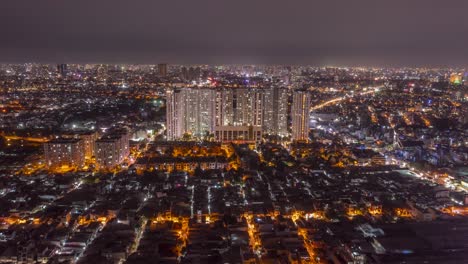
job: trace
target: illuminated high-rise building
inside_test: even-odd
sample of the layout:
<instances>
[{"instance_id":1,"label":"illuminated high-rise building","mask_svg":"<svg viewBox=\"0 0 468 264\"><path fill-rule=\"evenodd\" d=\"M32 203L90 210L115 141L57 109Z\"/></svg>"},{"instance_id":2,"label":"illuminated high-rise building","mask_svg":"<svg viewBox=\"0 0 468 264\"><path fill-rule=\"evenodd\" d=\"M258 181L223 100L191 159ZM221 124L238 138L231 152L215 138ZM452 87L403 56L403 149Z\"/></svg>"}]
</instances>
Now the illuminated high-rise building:
<instances>
[{"instance_id":1,"label":"illuminated high-rise building","mask_svg":"<svg viewBox=\"0 0 468 264\"><path fill-rule=\"evenodd\" d=\"M96 161L100 169L112 169L123 162L127 158L130 153L129 142L129 134L124 130L120 130L116 131L113 131L105 135L99 139L95 143L95 151Z\"/></svg>"},{"instance_id":2,"label":"illuminated high-rise building","mask_svg":"<svg viewBox=\"0 0 468 264\"><path fill-rule=\"evenodd\" d=\"M220 130L229 130L231 129L222 127L243 126L247 127L252 126L261 128L263 119L262 118L263 93L257 89L251 89L241 88L235 89L221 88L217 89L211 88L179 88L167 90L167 121L167 138L171 140L181 138L186 134L190 134L195 139L199 139L204 137L208 134L214 133L216 127Z\"/></svg>"},{"instance_id":3,"label":"illuminated high-rise building","mask_svg":"<svg viewBox=\"0 0 468 264\"><path fill-rule=\"evenodd\" d=\"M208 88L191 88L182 90L184 103L182 106L183 115L181 116L183 119L184 131L196 138L202 138L213 131L214 121L213 117L214 111L214 100L215 90Z\"/></svg>"},{"instance_id":4,"label":"illuminated high-rise building","mask_svg":"<svg viewBox=\"0 0 468 264\"><path fill-rule=\"evenodd\" d=\"M255 88L224 88L216 90L215 118L215 139L218 141L222 141L257 142L261 140L263 119L264 90Z\"/></svg>"},{"instance_id":5,"label":"illuminated high-rise building","mask_svg":"<svg viewBox=\"0 0 468 264\"><path fill-rule=\"evenodd\" d=\"M78 138L57 138L45 143L44 146L44 152L46 167L50 169L58 169L64 167L77 168L83 165L85 158L83 141Z\"/></svg>"},{"instance_id":6,"label":"illuminated high-rise building","mask_svg":"<svg viewBox=\"0 0 468 264\"><path fill-rule=\"evenodd\" d=\"M95 142L98 138L98 133L93 131L88 131L90 132L78 132L70 134L63 134L62 137L67 138L77 138L82 140L83 148L85 159L91 159L95 154Z\"/></svg>"},{"instance_id":7,"label":"illuminated high-rise building","mask_svg":"<svg viewBox=\"0 0 468 264\"><path fill-rule=\"evenodd\" d=\"M223 88L216 91L216 118L216 126L223 126L230 125L241 126L243 125L262 126L263 104L263 89L235 88Z\"/></svg>"},{"instance_id":8,"label":"illuminated high-rise building","mask_svg":"<svg viewBox=\"0 0 468 264\"><path fill-rule=\"evenodd\" d=\"M309 141L309 128L310 102L311 98L310 97L310 93L306 90L295 90L293 93L293 101L291 110L292 122L292 141Z\"/></svg>"},{"instance_id":9,"label":"illuminated high-rise building","mask_svg":"<svg viewBox=\"0 0 468 264\"><path fill-rule=\"evenodd\" d=\"M166 118L167 138L171 140L181 138L186 134L190 135L194 138L203 138L208 134L212 133L215 120L214 118L215 90L208 88L177 88L175 89L169 89L166 93Z\"/></svg>"},{"instance_id":10,"label":"illuminated high-rise building","mask_svg":"<svg viewBox=\"0 0 468 264\"><path fill-rule=\"evenodd\" d=\"M272 88L225 88L172 88L167 91L167 118L166 122L167 138L171 140L182 138L186 135L191 135L192 139L201 139L210 134L214 134L216 141L238 141L259 142L264 132L273 135L279 135L284 137L288 135L288 89L276 87Z\"/></svg>"},{"instance_id":11,"label":"illuminated high-rise building","mask_svg":"<svg viewBox=\"0 0 468 264\"><path fill-rule=\"evenodd\" d=\"M82 139L84 148L84 152L85 158L89 159L95 155L95 142L98 138L98 133L94 132L86 132L84 133L80 133L79 136Z\"/></svg>"},{"instance_id":12,"label":"illuminated high-rise building","mask_svg":"<svg viewBox=\"0 0 468 264\"><path fill-rule=\"evenodd\" d=\"M184 127L183 122L185 112L182 106L184 103L184 97L181 89L168 89L166 92L166 133L167 139L172 140L183 137L184 131Z\"/></svg>"},{"instance_id":13,"label":"illuminated high-rise building","mask_svg":"<svg viewBox=\"0 0 468 264\"><path fill-rule=\"evenodd\" d=\"M264 99L263 122L263 129L264 133L285 137L289 135L288 130L288 97L289 99L288 89L279 87L272 87L272 88L264 90Z\"/></svg>"}]
</instances>

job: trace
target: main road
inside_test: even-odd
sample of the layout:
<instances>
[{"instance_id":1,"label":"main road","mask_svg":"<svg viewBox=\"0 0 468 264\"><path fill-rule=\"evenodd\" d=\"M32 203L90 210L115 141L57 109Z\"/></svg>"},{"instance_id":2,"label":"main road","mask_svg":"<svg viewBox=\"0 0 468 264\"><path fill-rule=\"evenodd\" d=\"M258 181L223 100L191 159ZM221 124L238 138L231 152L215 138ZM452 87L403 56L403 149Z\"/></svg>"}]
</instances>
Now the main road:
<instances>
[{"instance_id":1,"label":"main road","mask_svg":"<svg viewBox=\"0 0 468 264\"><path fill-rule=\"evenodd\" d=\"M384 88L384 86L380 86L376 87L368 87L367 90L359 93L355 93L347 94L343 96L331 99L322 103L318 105L312 106L310 109L310 111L314 111L325 107L342 101L348 98L356 96L361 96L375 93L381 90L381 88Z\"/></svg>"}]
</instances>

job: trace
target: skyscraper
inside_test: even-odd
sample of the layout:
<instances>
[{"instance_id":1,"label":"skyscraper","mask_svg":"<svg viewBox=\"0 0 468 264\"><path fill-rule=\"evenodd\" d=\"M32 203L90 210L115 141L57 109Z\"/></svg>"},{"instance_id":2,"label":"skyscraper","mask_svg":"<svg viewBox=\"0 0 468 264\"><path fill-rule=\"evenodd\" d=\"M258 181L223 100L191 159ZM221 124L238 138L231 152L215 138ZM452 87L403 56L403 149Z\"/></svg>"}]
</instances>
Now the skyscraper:
<instances>
[{"instance_id":1,"label":"skyscraper","mask_svg":"<svg viewBox=\"0 0 468 264\"><path fill-rule=\"evenodd\" d=\"M184 112L182 106L184 103L182 89L168 89L166 92L166 127L167 139L172 140L182 137L184 133L183 118Z\"/></svg>"},{"instance_id":2,"label":"skyscraper","mask_svg":"<svg viewBox=\"0 0 468 264\"><path fill-rule=\"evenodd\" d=\"M273 87L269 89L265 89L264 94L263 126L263 132L269 134L284 137L288 136L288 99L289 95L288 93L288 89L279 87Z\"/></svg>"},{"instance_id":3,"label":"skyscraper","mask_svg":"<svg viewBox=\"0 0 468 264\"><path fill-rule=\"evenodd\" d=\"M191 135L193 139L202 139L208 134L214 134L216 140L223 141L240 141L257 142L261 140L261 136L265 132L271 135L288 136L288 89L279 87L259 88L231 88L227 87L219 88L201 88L191 87L189 88L172 88L167 90L167 121L167 139L172 140L181 138L186 134Z\"/></svg>"},{"instance_id":4,"label":"skyscraper","mask_svg":"<svg viewBox=\"0 0 468 264\"><path fill-rule=\"evenodd\" d=\"M57 67L57 72L61 75L59 76L64 77L66 76L68 72L68 68L67 64L58 64Z\"/></svg>"},{"instance_id":5,"label":"skyscraper","mask_svg":"<svg viewBox=\"0 0 468 264\"><path fill-rule=\"evenodd\" d=\"M308 135L309 131L309 126L310 104L310 93L306 90L297 90L293 92L293 102L291 110L292 122L292 141L308 141L309 137Z\"/></svg>"},{"instance_id":6,"label":"skyscraper","mask_svg":"<svg viewBox=\"0 0 468 264\"><path fill-rule=\"evenodd\" d=\"M167 75L167 64L158 64L158 74L163 77L166 77Z\"/></svg>"},{"instance_id":7,"label":"skyscraper","mask_svg":"<svg viewBox=\"0 0 468 264\"><path fill-rule=\"evenodd\" d=\"M195 138L203 138L208 133L212 133L215 120L214 115L215 111L214 107L215 103L215 91L210 88L176 88L174 89L169 89L166 93L166 105L167 103L166 118L167 138L171 140L183 137L186 133Z\"/></svg>"},{"instance_id":8,"label":"skyscraper","mask_svg":"<svg viewBox=\"0 0 468 264\"><path fill-rule=\"evenodd\" d=\"M263 89L249 88L221 88L216 90L216 118L216 126L224 126L229 125L240 126L245 125L262 126L263 102Z\"/></svg>"},{"instance_id":9,"label":"skyscraper","mask_svg":"<svg viewBox=\"0 0 468 264\"><path fill-rule=\"evenodd\" d=\"M182 117L184 120L184 131L188 133L197 138L202 138L213 131L214 121L213 115L214 113L214 98L215 90L208 88L190 88L188 89L183 89L183 99L185 103L182 105L184 114Z\"/></svg>"},{"instance_id":10,"label":"skyscraper","mask_svg":"<svg viewBox=\"0 0 468 264\"><path fill-rule=\"evenodd\" d=\"M264 100L263 93L263 89L251 88L221 88L216 91L215 120L215 139L222 142L231 141L256 142L261 141L263 118L263 106Z\"/></svg>"}]
</instances>

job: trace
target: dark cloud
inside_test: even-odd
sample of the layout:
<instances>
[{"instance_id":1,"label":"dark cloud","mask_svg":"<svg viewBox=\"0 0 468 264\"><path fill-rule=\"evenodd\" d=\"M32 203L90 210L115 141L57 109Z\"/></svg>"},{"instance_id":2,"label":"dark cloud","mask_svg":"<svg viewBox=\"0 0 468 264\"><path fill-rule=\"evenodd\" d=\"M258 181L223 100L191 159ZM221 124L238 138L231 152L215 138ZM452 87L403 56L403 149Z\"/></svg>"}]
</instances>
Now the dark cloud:
<instances>
[{"instance_id":1,"label":"dark cloud","mask_svg":"<svg viewBox=\"0 0 468 264\"><path fill-rule=\"evenodd\" d=\"M152 63L164 61L171 63L242 63L343 64L404 65L468 65L468 1L464 0L340 0L304 1L264 0L199 0L195 1L185 0L158 1L152 0L105 0L81 1L49 0L34 1L13 0L0 3L0 60L5 62L18 61L69 62Z\"/></svg>"}]
</instances>

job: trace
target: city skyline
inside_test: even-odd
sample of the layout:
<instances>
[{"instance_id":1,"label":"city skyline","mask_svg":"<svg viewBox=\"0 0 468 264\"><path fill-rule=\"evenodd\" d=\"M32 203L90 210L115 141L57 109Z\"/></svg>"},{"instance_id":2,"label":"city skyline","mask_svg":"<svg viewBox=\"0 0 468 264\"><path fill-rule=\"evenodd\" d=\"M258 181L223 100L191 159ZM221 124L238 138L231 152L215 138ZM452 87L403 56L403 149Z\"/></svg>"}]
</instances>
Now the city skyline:
<instances>
[{"instance_id":1,"label":"city skyline","mask_svg":"<svg viewBox=\"0 0 468 264\"><path fill-rule=\"evenodd\" d=\"M383 263L457 263L468 258L467 236L468 196L468 75L465 69L449 69L243 65L179 65L160 63L152 65L54 64L0 64L0 262L29 264L44 263L82 264L201 263L334 263L376 264Z\"/></svg>"},{"instance_id":2,"label":"city skyline","mask_svg":"<svg viewBox=\"0 0 468 264\"><path fill-rule=\"evenodd\" d=\"M331 0L240 0L236 1L202 0L193 1L123 0L37 1L17 0L0 3L0 224L0 264L415 264L468 264L468 0L359 0L353 1Z\"/></svg>"}]
</instances>

